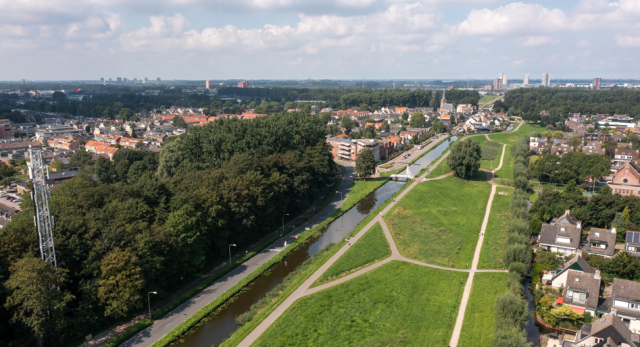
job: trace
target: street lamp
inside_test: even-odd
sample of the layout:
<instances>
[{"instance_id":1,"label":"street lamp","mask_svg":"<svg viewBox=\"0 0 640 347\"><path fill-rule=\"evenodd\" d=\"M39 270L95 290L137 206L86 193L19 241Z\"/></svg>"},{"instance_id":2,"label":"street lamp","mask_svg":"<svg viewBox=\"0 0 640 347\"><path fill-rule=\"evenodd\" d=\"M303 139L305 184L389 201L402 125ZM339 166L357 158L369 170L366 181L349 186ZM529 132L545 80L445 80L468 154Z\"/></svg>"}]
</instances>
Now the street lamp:
<instances>
[{"instance_id":1,"label":"street lamp","mask_svg":"<svg viewBox=\"0 0 640 347\"><path fill-rule=\"evenodd\" d=\"M284 216L289 216L289 214L283 214L282 217L283 230L283 234L285 230L284 225Z\"/></svg>"},{"instance_id":2,"label":"street lamp","mask_svg":"<svg viewBox=\"0 0 640 347\"><path fill-rule=\"evenodd\" d=\"M155 292L148 292L148 297L149 313L149 319L151 319L150 303L150 294L154 294L154 295L158 293L154 291Z\"/></svg>"},{"instance_id":3,"label":"street lamp","mask_svg":"<svg viewBox=\"0 0 640 347\"><path fill-rule=\"evenodd\" d=\"M229 244L229 265L231 265L231 258L230 247L233 246L234 246L235 248L236 244Z\"/></svg>"},{"instance_id":4,"label":"street lamp","mask_svg":"<svg viewBox=\"0 0 640 347\"><path fill-rule=\"evenodd\" d=\"M341 195L341 201L343 198L343 193L340 191L336 191L336 193L340 193Z\"/></svg>"}]
</instances>

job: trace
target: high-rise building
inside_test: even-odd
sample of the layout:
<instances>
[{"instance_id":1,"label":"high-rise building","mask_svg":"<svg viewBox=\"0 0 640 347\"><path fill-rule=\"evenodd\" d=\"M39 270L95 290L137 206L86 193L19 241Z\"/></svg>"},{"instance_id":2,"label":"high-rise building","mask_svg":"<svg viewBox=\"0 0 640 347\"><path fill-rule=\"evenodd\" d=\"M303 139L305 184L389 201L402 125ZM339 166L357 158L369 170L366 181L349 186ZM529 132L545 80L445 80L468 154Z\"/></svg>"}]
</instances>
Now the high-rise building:
<instances>
[{"instance_id":1,"label":"high-rise building","mask_svg":"<svg viewBox=\"0 0 640 347\"><path fill-rule=\"evenodd\" d=\"M121 77L117 77L116 83L119 84L123 83L122 82L122 78Z\"/></svg>"},{"instance_id":2,"label":"high-rise building","mask_svg":"<svg viewBox=\"0 0 640 347\"><path fill-rule=\"evenodd\" d=\"M237 86L239 87L237 88L249 88L249 84L248 81L240 81Z\"/></svg>"},{"instance_id":3,"label":"high-rise building","mask_svg":"<svg viewBox=\"0 0 640 347\"><path fill-rule=\"evenodd\" d=\"M594 86L594 87L596 90L600 90L601 82L601 78L594 78L593 82Z\"/></svg>"},{"instance_id":4,"label":"high-rise building","mask_svg":"<svg viewBox=\"0 0 640 347\"><path fill-rule=\"evenodd\" d=\"M543 86L547 86L547 87L551 86L550 77L549 73L543 73L542 76L542 81L541 85Z\"/></svg>"},{"instance_id":5,"label":"high-rise building","mask_svg":"<svg viewBox=\"0 0 640 347\"><path fill-rule=\"evenodd\" d=\"M143 83L148 83L148 79L149 78L145 77L141 80L143 80Z\"/></svg>"},{"instance_id":6,"label":"high-rise building","mask_svg":"<svg viewBox=\"0 0 640 347\"><path fill-rule=\"evenodd\" d=\"M112 82L112 78L109 78L108 82L109 81L110 84Z\"/></svg>"},{"instance_id":7,"label":"high-rise building","mask_svg":"<svg viewBox=\"0 0 640 347\"><path fill-rule=\"evenodd\" d=\"M504 87L505 89L508 84L507 75L506 73L501 73L499 76L501 80L502 85L503 89Z\"/></svg>"},{"instance_id":8,"label":"high-rise building","mask_svg":"<svg viewBox=\"0 0 640 347\"><path fill-rule=\"evenodd\" d=\"M207 80L206 82L205 80L206 88L207 89L212 89L213 83L213 81Z\"/></svg>"},{"instance_id":9,"label":"high-rise building","mask_svg":"<svg viewBox=\"0 0 640 347\"><path fill-rule=\"evenodd\" d=\"M127 84L126 83L128 82L128 78L123 78L123 83Z\"/></svg>"},{"instance_id":10,"label":"high-rise building","mask_svg":"<svg viewBox=\"0 0 640 347\"><path fill-rule=\"evenodd\" d=\"M103 84L105 79L104 78L100 78L100 83L102 83Z\"/></svg>"},{"instance_id":11,"label":"high-rise building","mask_svg":"<svg viewBox=\"0 0 640 347\"><path fill-rule=\"evenodd\" d=\"M524 79L524 83L522 84L527 85L529 84L529 80L530 74L528 73L526 73Z\"/></svg>"},{"instance_id":12,"label":"high-rise building","mask_svg":"<svg viewBox=\"0 0 640 347\"><path fill-rule=\"evenodd\" d=\"M499 78L493 80L493 88L494 90L498 90L502 89L502 80Z\"/></svg>"},{"instance_id":13,"label":"high-rise building","mask_svg":"<svg viewBox=\"0 0 640 347\"><path fill-rule=\"evenodd\" d=\"M157 79L157 83L161 83L161 79L159 76Z\"/></svg>"},{"instance_id":14,"label":"high-rise building","mask_svg":"<svg viewBox=\"0 0 640 347\"><path fill-rule=\"evenodd\" d=\"M133 81L134 84L137 84L137 78L134 78Z\"/></svg>"}]
</instances>

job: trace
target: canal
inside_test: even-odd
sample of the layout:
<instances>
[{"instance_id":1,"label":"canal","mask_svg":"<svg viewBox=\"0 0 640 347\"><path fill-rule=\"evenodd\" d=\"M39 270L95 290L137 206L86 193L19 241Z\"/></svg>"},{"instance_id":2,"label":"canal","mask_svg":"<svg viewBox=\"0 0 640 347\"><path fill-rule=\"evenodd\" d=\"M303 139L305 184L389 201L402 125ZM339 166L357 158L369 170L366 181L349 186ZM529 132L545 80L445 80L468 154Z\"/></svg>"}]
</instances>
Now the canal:
<instances>
[{"instance_id":1,"label":"canal","mask_svg":"<svg viewBox=\"0 0 640 347\"><path fill-rule=\"evenodd\" d=\"M329 245L334 244L345 238L357 225L401 188L406 183L389 181L362 200L354 207L326 227L322 229L317 237L289 254L280 262L275 265L265 274L259 277L254 281L230 303L208 320L186 336L182 337L180 342L174 344L174 346L188 347L204 347L217 346L232 335L239 327L236 321L236 317L247 311L277 285L283 282L284 278L312 256ZM415 162L420 166L412 166L411 171L416 175L423 168L429 165L445 151L457 138L453 137L438 146Z\"/></svg>"}]
</instances>

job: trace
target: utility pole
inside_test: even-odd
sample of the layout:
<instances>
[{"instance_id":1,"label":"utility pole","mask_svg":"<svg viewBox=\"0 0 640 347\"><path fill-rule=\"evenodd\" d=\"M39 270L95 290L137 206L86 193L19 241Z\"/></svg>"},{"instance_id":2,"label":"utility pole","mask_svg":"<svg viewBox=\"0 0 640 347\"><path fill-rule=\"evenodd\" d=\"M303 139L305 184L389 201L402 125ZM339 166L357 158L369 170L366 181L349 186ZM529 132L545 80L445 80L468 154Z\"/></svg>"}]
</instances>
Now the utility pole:
<instances>
[{"instance_id":1,"label":"utility pole","mask_svg":"<svg viewBox=\"0 0 640 347\"><path fill-rule=\"evenodd\" d=\"M33 191L31 194L32 200L34 201L35 209L34 223L38 232L41 256L44 261L50 263L55 269L57 266L54 243L52 231L54 226L54 218L50 214L49 204L50 194L46 184L46 179L48 179L48 166L43 163L41 149L29 149L30 162L28 163L29 171L29 175L33 185Z\"/></svg>"}]
</instances>

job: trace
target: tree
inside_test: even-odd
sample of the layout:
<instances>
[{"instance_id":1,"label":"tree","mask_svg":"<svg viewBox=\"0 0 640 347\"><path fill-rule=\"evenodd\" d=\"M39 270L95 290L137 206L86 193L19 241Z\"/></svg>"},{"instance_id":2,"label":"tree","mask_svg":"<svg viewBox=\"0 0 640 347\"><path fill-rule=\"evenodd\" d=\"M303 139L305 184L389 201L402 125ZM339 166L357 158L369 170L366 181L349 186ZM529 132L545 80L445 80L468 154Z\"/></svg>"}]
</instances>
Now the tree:
<instances>
[{"instance_id":1,"label":"tree","mask_svg":"<svg viewBox=\"0 0 640 347\"><path fill-rule=\"evenodd\" d=\"M640 265L637 259L629 254L628 252L624 251L611 258L611 261L606 268L606 272L616 277L631 280L636 280L640 278Z\"/></svg>"},{"instance_id":2,"label":"tree","mask_svg":"<svg viewBox=\"0 0 640 347\"><path fill-rule=\"evenodd\" d=\"M580 137L574 134L569 137L569 141L568 142L570 146L572 146L575 151L580 144L581 144L581 140Z\"/></svg>"},{"instance_id":3,"label":"tree","mask_svg":"<svg viewBox=\"0 0 640 347\"><path fill-rule=\"evenodd\" d=\"M345 134L349 134L354 126L354 122L350 117L346 116L344 116L341 121L341 127L345 129Z\"/></svg>"},{"instance_id":4,"label":"tree","mask_svg":"<svg viewBox=\"0 0 640 347\"><path fill-rule=\"evenodd\" d=\"M425 124L425 117L423 113L421 112L415 112L415 113L411 115L411 127L416 128L420 127Z\"/></svg>"},{"instance_id":5,"label":"tree","mask_svg":"<svg viewBox=\"0 0 640 347\"><path fill-rule=\"evenodd\" d=\"M497 320L496 327L513 326L520 328L525 326L529 314L527 301L520 297L510 292L507 292L495 300L495 311Z\"/></svg>"},{"instance_id":6,"label":"tree","mask_svg":"<svg viewBox=\"0 0 640 347\"><path fill-rule=\"evenodd\" d=\"M38 342L38 346L43 346L43 336L48 335L53 336L59 325L65 319L64 315L67 310L67 304L75 297L63 288L67 281L67 270L59 267L55 269L48 263L31 255L28 255L18 261L10 268L11 274L6 284L11 293L6 302L5 307L14 309L12 321L21 323L33 330ZM59 286L61 291L54 287Z\"/></svg>"},{"instance_id":7,"label":"tree","mask_svg":"<svg viewBox=\"0 0 640 347\"><path fill-rule=\"evenodd\" d=\"M64 164L60 158L56 158L51 162L50 166L57 172L62 172L66 169L66 165Z\"/></svg>"},{"instance_id":8,"label":"tree","mask_svg":"<svg viewBox=\"0 0 640 347\"><path fill-rule=\"evenodd\" d=\"M481 148L478 142L474 141L459 141L454 144L450 154L447 158L447 164L451 169L455 171L455 176L467 180L471 179L480 168Z\"/></svg>"},{"instance_id":9,"label":"tree","mask_svg":"<svg viewBox=\"0 0 640 347\"><path fill-rule=\"evenodd\" d=\"M511 326L512 327L506 326L496 330L494 340L493 347L533 347L532 343L527 342L527 338L525 332L521 329Z\"/></svg>"},{"instance_id":10,"label":"tree","mask_svg":"<svg viewBox=\"0 0 640 347\"><path fill-rule=\"evenodd\" d=\"M178 116L174 116L172 125L175 127L182 128L186 128L188 127L186 123L182 117Z\"/></svg>"},{"instance_id":11,"label":"tree","mask_svg":"<svg viewBox=\"0 0 640 347\"><path fill-rule=\"evenodd\" d=\"M76 150L74 154L71 156L70 160L70 164L74 166L85 166L93 164L92 155L92 153L86 151L86 150L82 148L77 150Z\"/></svg>"},{"instance_id":12,"label":"tree","mask_svg":"<svg viewBox=\"0 0 640 347\"><path fill-rule=\"evenodd\" d=\"M402 115L402 119L405 123L409 118L409 114L406 112L405 111Z\"/></svg>"},{"instance_id":13,"label":"tree","mask_svg":"<svg viewBox=\"0 0 640 347\"><path fill-rule=\"evenodd\" d=\"M334 136L340 134L340 128L335 124L329 124L327 128L327 132L332 135Z\"/></svg>"},{"instance_id":14,"label":"tree","mask_svg":"<svg viewBox=\"0 0 640 347\"><path fill-rule=\"evenodd\" d=\"M89 125L87 125L85 126L85 130L87 133L91 133L91 129Z\"/></svg>"},{"instance_id":15,"label":"tree","mask_svg":"<svg viewBox=\"0 0 640 347\"><path fill-rule=\"evenodd\" d=\"M446 127L444 123L440 120L438 120L434 123L433 127L433 131L436 133L442 133L446 131Z\"/></svg>"},{"instance_id":16,"label":"tree","mask_svg":"<svg viewBox=\"0 0 640 347\"><path fill-rule=\"evenodd\" d=\"M366 104L364 103L359 105L359 110L362 111L369 111L369 106Z\"/></svg>"},{"instance_id":17,"label":"tree","mask_svg":"<svg viewBox=\"0 0 640 347\"><path fill-rule=\"evenodd\" d=\"M369 176L374 173L376 161L374 156L371 150L367 148L365 148L358 152L356 162L355 170L359 173L361 177L365 178Z\"/></svg>"},{"instance_id":18,"label":"tree","mask_svg":"<svg viewBox=\"0 0 640 347\"><path fill-rule=\"evenodd\" d=\"M136 117L135 112L132 110L128 108L121 108L119 112L119 118L125 121L133 120L134 117Z\"/></svg>"},{"instance_id":19,"label":"tree","mask_svg":"<svg viewBox=\"0 0 640 347\"><path fill-rule=\"evenodd\" d=\"M97 160L95 169L95 173L100 183L110 183L112 178L114 169L112 164L110 160L100 156Z\"/></svg>"},{"instance_id":20,"label":"tree","mask_svg":"<svg viewBox=\"0 0 640 347\"><path fill-rule=\"evenodd\" d=\"M553 133L553 138L556 139L560 140L564 139L564 135L561 131L557 131Z\"/></svg>"},{"instance_id":21,"label":"tree","mask_svg":"<svg viewBox=\"0 0 640 347\"><path fill-rule=\"evenodd\" d=\"M135 131L135 128L132 127L131 130L131 137L133 138L137 138L137 135Z\"/></svg>"},{"instance_id":22,"label":"tree","mask_svg":"<svg viewBox=\"0 0 640 347\"><path fill-rule=\"evenodd\" d=\"M101 263L101 276L98 282L98 297L103 305L105 305L105 316L116 317L124 317L133 309L141 306L142 298L140 292L145 283L142 273L142 269L137 266L138 259L127 251L119 248L114 248L111 252L104 257Z\"/></svg>"}]
</instances>

